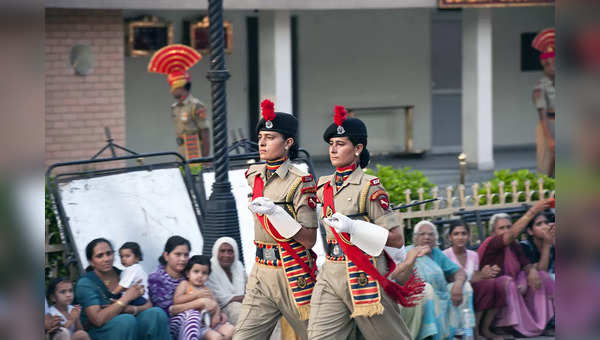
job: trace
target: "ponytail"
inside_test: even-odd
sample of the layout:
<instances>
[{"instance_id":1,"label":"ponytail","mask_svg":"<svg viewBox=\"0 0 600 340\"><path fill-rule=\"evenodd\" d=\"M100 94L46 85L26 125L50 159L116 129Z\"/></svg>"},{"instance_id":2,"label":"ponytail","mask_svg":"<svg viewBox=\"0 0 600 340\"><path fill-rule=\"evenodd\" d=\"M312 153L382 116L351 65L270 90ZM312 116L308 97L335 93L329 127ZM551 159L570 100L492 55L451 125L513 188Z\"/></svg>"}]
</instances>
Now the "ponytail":
<instances>
[{"instance_id":1,"label":"ponytail","mask_svg":"<svg viewBox=\"0 0 600 340\"><path fill-rule=\"evenodd\" d=\"M370 154L366 147L365 147L360 154L359 159L359 165L361 168L365 168L368 166L370 159Z\"/></svg>"},{"instance_id":2,"label":"ponytail","mask_svg":"<svg viewBox=\"0 0 600 340\"><path fill-rule=\"evenodd\" d=\"M298 156L299 151L299 147L296 141L296 137L290 135L282 134L283 136L284 141L288 139L288 138L292 138L293 139L293 143L287 152L287 157L289 160L293 160L297 158Z\"/></svg>"}]
</instances>

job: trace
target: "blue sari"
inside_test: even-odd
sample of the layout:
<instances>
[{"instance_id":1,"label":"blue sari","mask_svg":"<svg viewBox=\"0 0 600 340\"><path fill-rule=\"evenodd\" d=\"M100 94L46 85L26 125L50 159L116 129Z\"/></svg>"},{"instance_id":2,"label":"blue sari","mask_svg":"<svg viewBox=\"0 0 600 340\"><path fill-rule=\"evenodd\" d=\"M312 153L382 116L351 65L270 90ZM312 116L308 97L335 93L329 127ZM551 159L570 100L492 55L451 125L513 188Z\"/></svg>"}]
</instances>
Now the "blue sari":
<instances>
[{"instance_id":1,"label":"blue sari","mask_svg":"<svg viewBox=\"0 0 600 340\"><path fill-rule=\"evenodd\" d=\"M467 281L463 288L463 300L462 304L458 306L454 306L450 300L453 283L448 283L445 277L455 274L461 267L450 260L438 247L432 249L431 254L417 258L415 265L418 275L426 282L432 286L434 294L425 299L423 312L422 323L418 334L417 339L423 339L429 336L433 336L433 339L445 339L453 337L461 326L460 320L462 316L461 310L468 309L467 326L471 328L475 327L475 320L472 297L472 288ZM406 248L408 250L413 247L410 246Z\"/></svg>"},{"instance_id":2,"label":"blue sari","mask_svg":"<svg viewBox=\"0 0 600 340\"><path fill-rule=\"evenodd\" d=\"M91 306L106 306L112 303L111 299L118 299L121 295L114 295L109 290L95 273L94 271L89 271L79 279L75 287L75 301L82 306L81 319L82 323L90 336L94 340L118 339L127 340L149 339L158 340L171 340L168 325L168 318L162 309L155 307L151 308L139 313L135 316L128 314L119 314L98 328L90 322L86 314L85 309ZM139 299L132 301L138 304L142 302ZM121 270L113 268L119 275Z\"/></svg>"}]
</instances>

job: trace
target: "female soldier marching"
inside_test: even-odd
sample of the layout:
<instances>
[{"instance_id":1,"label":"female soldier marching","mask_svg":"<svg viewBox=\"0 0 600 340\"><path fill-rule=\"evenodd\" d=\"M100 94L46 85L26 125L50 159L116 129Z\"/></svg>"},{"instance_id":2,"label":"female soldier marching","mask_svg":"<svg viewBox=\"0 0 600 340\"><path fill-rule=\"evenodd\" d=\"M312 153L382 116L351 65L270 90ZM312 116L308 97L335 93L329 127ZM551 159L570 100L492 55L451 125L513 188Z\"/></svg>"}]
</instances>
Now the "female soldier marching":
<instances>
[{"instance_id":1,"label":"female soldier marching","mask_svg":"<svg viewBox=\"0 0 600 340\"><path fill-rule=\"evenodd\" d=\"M386 278L396 267L393 261L383 250L385 246L402 247L404 243L401 221L391 211L388 196L378 178L363 173L357 166L366 167L369 160L366 126L361 120L347 117L346 109L336 105L333 123L326 130L323 137L328 144L331 164L337 168L334 174L318 178L317 196L323 207L320 217L326 225L327 235L327 259L320 272L312 299L308 333L310 339L344 339L350 334L355 322L365 339L410 339L410 334L400 315L398 303L407 306L413 305L424 284L412 276L403 287Z\"/></svg>"},{"instance_id":2,"label":"female soldier marching","mask_svg":"<svg viewBox=\"0 0 600 340\"><path fill-rule=\"evenodd\" d=\"M295 117L288 113L274 112L274 104L268 100L261 102L262 117L257 126L260 159L266 161L266 164L251 165L246 173L248 183L252 189L252 199L248 207L254 214L256 254L256 261L249 278L238 324L233 339L268 339L282 314L302 340L307 338L306 330L311 296L315 283L315 257L310 249L315 244L317 223L316 212L315 182L312 176L294 167L289 161L297 156L298 147L295 141L298 123Z\"/></svg>"}]
</instances>

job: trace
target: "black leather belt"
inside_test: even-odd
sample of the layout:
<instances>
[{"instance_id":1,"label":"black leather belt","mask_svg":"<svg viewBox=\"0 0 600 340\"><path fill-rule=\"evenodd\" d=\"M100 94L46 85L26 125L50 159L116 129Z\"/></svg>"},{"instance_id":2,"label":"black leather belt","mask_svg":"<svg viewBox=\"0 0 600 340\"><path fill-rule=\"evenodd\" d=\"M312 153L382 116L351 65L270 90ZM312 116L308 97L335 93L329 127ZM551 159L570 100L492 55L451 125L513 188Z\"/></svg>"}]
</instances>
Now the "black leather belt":
<instances>
[{"instance_id":1,"label":"black leather belt","mask_svg":"<svg viewBox=\"0 0 600 340\"><path fill-rule=\"evenodd\" d=\"M281 260L281 258L278 247L269 247L271 248L257 246L256 249L256 256L259 260L268 261L272 261Z\"/></svg>"},{"instance_id":2,"label":"black leather belt","mask_svg":"<svg viewBox=\"0 0 600 340\"><path fill-rule=\"evenodd\" d=\"M546 112L548 118L553 119L555 119L555 114L556 116L555 112Z\"/></svg>"}]
</instances>

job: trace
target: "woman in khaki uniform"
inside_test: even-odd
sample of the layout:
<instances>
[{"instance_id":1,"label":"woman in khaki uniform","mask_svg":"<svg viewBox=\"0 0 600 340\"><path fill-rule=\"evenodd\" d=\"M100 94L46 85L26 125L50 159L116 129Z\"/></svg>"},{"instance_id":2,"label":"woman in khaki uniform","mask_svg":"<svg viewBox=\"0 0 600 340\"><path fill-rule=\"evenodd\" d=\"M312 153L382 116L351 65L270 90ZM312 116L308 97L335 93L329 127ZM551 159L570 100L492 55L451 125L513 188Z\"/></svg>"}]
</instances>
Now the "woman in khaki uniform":
<instances>
[{"instance_id":1,"label":"woman in khaki uniform","mask_svg":"<svg viewBox=\"0 0 600 340\"><path fill-rule=\"evenodd\" d=\"M263 116L257 126L260 159L267 163L252 165L245 174L253 193L249 208L255 215L255 226L256 262L250 274L240 316L233 339L245 340L252 339L264 340L269 338L278 320L283 316L301 339L307 339L306 329L311 296L315 283L315 255L310 251L316 240L317 221L316 212L315 182L312 176L293 166L289 161L297 156L298 147L295 141L297 130L297 119L289 113L274 112L272 101L265 100L261 104Z\"/></svg>"},{"instance_id":2,"label":"woman in khaki uniform","mask_svg":"<svg viewBox=\"0 0 600 340\"><path fill-rule=\"evenodd\" d=\"M398 248L404 245L403 232L400 219L391 210L387 193L377 177L365 174L357 167L365 168L369 160L366 125L358 119L347 117L346 109L336 105L333 124L328 127L323 136L329 147L330 162L337 169L334 174L318 178L317 196L323 207L320 216L327 231L327 259L320 272L312 299L308 333L310 339L346 339L356 325L365 339L410 339L410 333L400 315L398 303L409 306L417 299L416 295L422 292L423 284L412 275L403 287L387 278L394 269L395 263L383 249L385 245Z\"/></svg>"}]
</instances>

